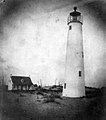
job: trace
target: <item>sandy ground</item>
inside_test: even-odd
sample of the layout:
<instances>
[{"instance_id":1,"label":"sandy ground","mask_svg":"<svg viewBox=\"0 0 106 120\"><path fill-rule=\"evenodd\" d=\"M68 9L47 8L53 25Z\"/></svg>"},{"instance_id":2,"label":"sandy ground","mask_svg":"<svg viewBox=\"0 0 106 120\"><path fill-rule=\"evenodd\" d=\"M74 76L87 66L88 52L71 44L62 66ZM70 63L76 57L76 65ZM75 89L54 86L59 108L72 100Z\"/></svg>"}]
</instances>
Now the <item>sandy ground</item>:
<instances>
[{"instance_id":1,"label":"sandy ground","mask_svg":"<svg viewBox=\"0 0 106 120\"><path fill-rule=\"evenodd\" d=\"M10 91L0 92L0 114L0 120L105 120L106 118L106 105L105 103L106 97L103 93L98 94L100 93L95 94L95 91L93 91L94 94L88 90L89 92L88 97L82 98L68 98L64 97L61 99L56 97L54 102L45 102L46 100L46 98L45 98L41 95L36 94L36 92L32 94L27 92L20 92L18 93Z\"/></svg>"}]
</instances>

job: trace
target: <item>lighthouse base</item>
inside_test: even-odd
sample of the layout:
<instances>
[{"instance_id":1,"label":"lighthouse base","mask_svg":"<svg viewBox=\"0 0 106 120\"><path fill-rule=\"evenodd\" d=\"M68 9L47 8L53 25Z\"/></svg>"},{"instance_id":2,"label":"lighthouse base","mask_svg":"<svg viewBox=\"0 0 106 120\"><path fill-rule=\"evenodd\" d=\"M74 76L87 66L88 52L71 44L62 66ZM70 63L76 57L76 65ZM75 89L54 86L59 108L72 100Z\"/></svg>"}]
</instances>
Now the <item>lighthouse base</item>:
<instances>
[{"instance_id":1,"label":"lighthouse base","mask_svg":"<svg viewBox=\"0 0 106 120\"><path fill-rule=\"evenodd\" d=\"M74 90L76 89L63 89L63 95L61 96L66 97L74 97L72 98L80 97L84 97L85 95L85 89L79 91L78 89Z\"/></svg>"}]
</instances>

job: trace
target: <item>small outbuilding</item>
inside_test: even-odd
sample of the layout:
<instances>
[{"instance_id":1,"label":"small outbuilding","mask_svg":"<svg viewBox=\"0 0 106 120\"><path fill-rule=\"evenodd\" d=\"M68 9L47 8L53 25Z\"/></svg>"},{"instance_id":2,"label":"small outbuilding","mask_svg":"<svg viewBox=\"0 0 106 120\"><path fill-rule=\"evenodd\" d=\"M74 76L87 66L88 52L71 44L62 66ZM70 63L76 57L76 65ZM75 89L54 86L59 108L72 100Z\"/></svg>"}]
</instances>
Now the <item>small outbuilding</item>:
<instances>
[{"instance_id":1,"label":"small outbuilding","mask_svg":"<svg viewBox=\"0 0 106 120\"><path fill-rule=\"evenodd\" d=\"M33 84L30 77L22 76L11 76L12 84L12 90L29 90L31 86L32 84L33 86Z\"/></svg>"}]
</instances>

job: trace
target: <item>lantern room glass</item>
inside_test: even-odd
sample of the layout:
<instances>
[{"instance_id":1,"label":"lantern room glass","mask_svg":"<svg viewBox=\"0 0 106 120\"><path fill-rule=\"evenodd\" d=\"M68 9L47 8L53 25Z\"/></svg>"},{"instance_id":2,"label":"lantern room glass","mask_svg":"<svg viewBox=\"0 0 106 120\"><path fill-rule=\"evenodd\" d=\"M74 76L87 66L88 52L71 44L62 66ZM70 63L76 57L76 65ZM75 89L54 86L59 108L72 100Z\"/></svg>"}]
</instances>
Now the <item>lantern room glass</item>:
<instances>
[{"instance_id":1,"label":"lantern room glass","mask_svg":"<svg viewBox=\"0 0 106 120\"><path fill-rule=\"evenodd\" d=\"M78 22L82 23L83 22L83 18L82 15L78 16L73 16L69 15L68 17L67 24L71 23L72 22Z\"/></svg>"}]
</instances>

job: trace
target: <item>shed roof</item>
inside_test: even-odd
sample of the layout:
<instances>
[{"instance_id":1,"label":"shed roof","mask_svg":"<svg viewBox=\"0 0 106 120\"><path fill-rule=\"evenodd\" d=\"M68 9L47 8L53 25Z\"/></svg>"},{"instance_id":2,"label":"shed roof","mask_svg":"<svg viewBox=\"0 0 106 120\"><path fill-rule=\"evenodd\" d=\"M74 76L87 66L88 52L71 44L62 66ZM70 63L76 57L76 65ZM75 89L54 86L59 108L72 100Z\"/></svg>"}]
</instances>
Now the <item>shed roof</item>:
<instances>
[{"instance_id":1,"label":"shed roof","mask_svg":"<svg viewBox=\"0 0 106 120\"><path fill-rule=\"evenodd\" d=\"M20 76L11 76L12 81L14 85L32 85L33 84L30 77Z\"/></svg>"}]
</instances>

